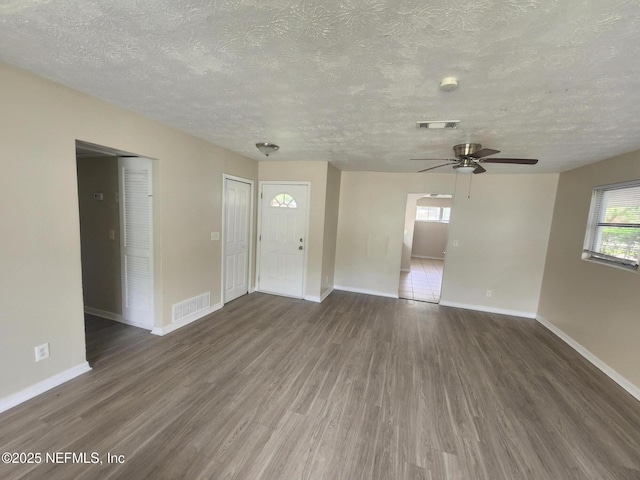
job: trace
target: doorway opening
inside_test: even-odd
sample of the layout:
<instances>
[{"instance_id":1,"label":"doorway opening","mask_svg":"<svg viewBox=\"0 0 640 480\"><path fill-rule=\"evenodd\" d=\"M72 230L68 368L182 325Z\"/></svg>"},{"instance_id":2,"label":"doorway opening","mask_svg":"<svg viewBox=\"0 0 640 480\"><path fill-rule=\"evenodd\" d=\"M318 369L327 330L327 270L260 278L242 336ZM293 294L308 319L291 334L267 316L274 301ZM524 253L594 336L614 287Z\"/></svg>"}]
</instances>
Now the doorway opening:
<instances>
[{"instance_id":1,"label":"doorway opening","mask_svg":"<svg viewBox=\"0 0 640 480\"><path fill-rule=\"evenodd\" d=\"M401 268L398 293L399 297L404 299L436 303L440 301L448 232L448 227L452 204L452 195L436 193L408 194L405 215L405 224Z\"/></svg>"},{"instance_id":2,"label":"doorway opening","mask_svg":"<svg viewBox=\"0 0 640 480\"><path fill-rule=\"evenodd\" d=\"M88 143L76 141L76 152L83 294L87 359L92 366L101 361L131 347L131 342L136 342L147 336L154 323L152 192L152 161L130 153Z\"/></svg>"}]
</instances>

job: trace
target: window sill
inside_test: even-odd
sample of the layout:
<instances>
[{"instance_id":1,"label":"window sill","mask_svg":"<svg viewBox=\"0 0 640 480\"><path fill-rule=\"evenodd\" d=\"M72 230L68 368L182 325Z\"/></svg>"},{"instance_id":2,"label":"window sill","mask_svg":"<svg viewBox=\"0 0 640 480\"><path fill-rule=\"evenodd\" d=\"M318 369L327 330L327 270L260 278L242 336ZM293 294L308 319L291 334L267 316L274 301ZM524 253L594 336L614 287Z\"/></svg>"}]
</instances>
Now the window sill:
<instances>
[{"instance_id":1,"label":"window sill","mask_svg":"<svg viewBox=\"0 0 640 480\"><path fill-rule=\"evenodd\" d=\"M587 262L606 266L611 267L628 272L638 274L638 267L631 266L627 266L610 262L609 261L591 257L587 255L583 255L582 260Z\"/></svg>"}]
</instances>

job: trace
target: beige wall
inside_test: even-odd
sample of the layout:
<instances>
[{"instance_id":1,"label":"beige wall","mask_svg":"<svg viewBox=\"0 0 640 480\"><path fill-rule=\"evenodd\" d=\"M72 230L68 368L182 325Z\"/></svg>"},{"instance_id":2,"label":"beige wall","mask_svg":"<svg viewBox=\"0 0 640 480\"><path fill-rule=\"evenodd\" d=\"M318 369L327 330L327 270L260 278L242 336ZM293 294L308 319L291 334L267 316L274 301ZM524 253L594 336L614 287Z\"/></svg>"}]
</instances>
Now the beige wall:
<instances>
[{"instance_id":1,"label":"beige wall","mask_svg":"<svg viewBox=\"0 0 640 480\"><path fill-rule=\"evenodd\" d=\"M415 221L414 232L411 256L435 258L444 258L444 252L446 251L448 223ZM424 206L451 207L452 203L452 199L446 198L436 198L422 197L415 203L419 206Z\"/></svg>"},{"instance_id":2,"label":"beige wall","mask_svg":"<svg viewBox=\"0 0 640 480\"><path fill-rule=\"evenodd\" d=\"M309 237L307 241L307 260L304 297L312 299L319 299L321 294L323 266L323 247L325 224L325 217L327 186L328 163L315 161L294 162L274 161L259 162L259 181L301 181L310 182L309 231Z\"/></svg>"},{"instance_id":3,"label":"beige wall","mask_svg":"<svg viewBox=\"0 0 640 480\"><path fill-rule=\"evenodd\" d=\"M367 292L390 296L397 296L400 272L407 197L408 193L434 192L453 193L456 176L445 174L397 174L366 172L350 172L342 171L337 241L335 282L336 288Z\"/></svg>"},{"instance_id":4,"label":"beige wall","mask_svg":"<svg viewBox=\"0 0 640 480\"><path fill-rule=\"evenodd\" d=\"M334 281L336 243L338 220L338 216L340 197L340 188L341 172L337 168L328 163L327 174L327 182L325 208L324 233L322 265L321 288L321 295L323 296L333 289Z\"/></svg>"},{"instance_id":5,"label":"beige wall","mask_svg":"<svg viewBox=\"0 0 640 480\"><path fill-rule=\"evenodd\" d=\"M454 198L450 223L441 302L453 304L478 306L489 311L493 310L533 317L537 311L558 179L558 174L548 174L496 175L487 174L474 176L469 199L465 192ZM486 297L486 290L492 290L492 297ZM453 240L458 240L459 247L453 247Z\"/></svg>"},{"instance_id":6,"label":"beige wall","mask_svg":"<svg viewBox=\"0 0 640 480\"><path fill-rule=\"evenodd\" d=\"M157 159L154 163L154 231L156 327L171 324L171 305L210 290L212 305L221 302L221 244L210 240L210 231L221 231L222 175L226 173L256 180L258 171L256 162L171 128L4 64L0 64L0 103L4 112L0 116L2 174L0 178L0 214L3 224L3 247L0 254L0 299L3 334L0 341L0 364L13 366L0 375L0 399L83 363L85 355L75 140L81 140ZM34 347L49 341L52 358L35 364Z\"/></svg>"},{"instance_id":7,"label":"beige wall","mask_svg":"<svg viewBox=\"0 0 640 480\"><path fill-rule=\"evenodd\" d=\"M89 307L118 315L122 313L119 205L117 201L118 188L118 161L116 157L99 157L95 158L82 158L77 161L81 248L82 254L82 282L84 303L85 307ZM103 193L103 200L94 200L93 193ZM114 231L113 240L109 236L109 229Z\"/></svg>"},{"instance_id":8,"label":"beige wall","mask_svg":"<svg viewBox=\"0 0 640 480\"><path fill-rule=\"evenodd\" d=\"M444 252L446 251L448 223L415 221L414 234L412 245L412 256L424 258L444 259Z\"/></svg>"},{"instance_id":9,"label":"beige wall","mask_svg":"<svg viewBox=\"0 0 640 480\"><path fill-rule=\"evenodd\" d=\"M471 176L444 174L391 174L367 172L342 172L342 179L336 260L336 287L396 296L399 278L407 194L418 192L454 193L454 182L458 181L458 190L465 193L454 197L441 302L488 310L534 315L538 301L558 175L474 175L470 200L466 194ZM491 298L485 297L488 289L494 290ZM458 240L459 247L452 247L453 240Z\"/></svg>"},{"instance_id":10,"label":"beige wall","mask_svg":"<svg viewBox=\"0 0 640 480\"><path fill-rule=\"evenodd\" d=\"M561 174L559 183L538 314L543 319L553 324L634 385L640 389L640 328L638 302L640 290L640 274L581 259L593 188L608 184L640 179L640 150Z\"/></svg>"}]
</instances>

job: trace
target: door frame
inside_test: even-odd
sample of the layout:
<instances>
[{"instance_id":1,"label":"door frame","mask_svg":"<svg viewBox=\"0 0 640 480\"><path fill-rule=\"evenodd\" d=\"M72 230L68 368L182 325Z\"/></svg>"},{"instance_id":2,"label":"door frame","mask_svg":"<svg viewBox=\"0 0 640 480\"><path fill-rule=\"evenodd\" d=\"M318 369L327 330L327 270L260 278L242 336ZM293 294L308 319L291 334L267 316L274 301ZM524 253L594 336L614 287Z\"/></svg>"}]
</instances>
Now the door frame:
<instances>
[{"instance_id":1,"label":"door frame","mask_svg":"<svg viewBox=\"0 0 640 480\"><path fill-rule=\"evenodd\" d=\"M221 269L220 302L224 307L225 269L225 229L226 193L226 180L230 180L250 184L250 204L248 220L249 220L248 240L248 270L247 274L248 288L248 294L252 293L256 290L256 286L251 284L250 280L253 263L253 246L256 244L254 236L254 226L255 190L254 181L246 178L236 176L229 174L223 173L222 190L222 219L220 235L221 249Z\"/></svg>"},{"instance_id":2,"label":"door frame","mask_svg":"<svg viewBox=\"0 0 640 480\"><path fill-rule=\"evenodd\" d=\"M262 230L262 194L264 185L302 185L307 187L305 239L306 239L303 258L302 281L302 296L289 298L297 298L306 299L306 285L307 281L306 277L307 273L309 236L310 227L311 185L311 181L280 181L270 180L268 181L259 181L259 191L257 223L256 262L255 291L261 291L259 279L260 275L261 234Z\"/></svg>"}]
</instances>

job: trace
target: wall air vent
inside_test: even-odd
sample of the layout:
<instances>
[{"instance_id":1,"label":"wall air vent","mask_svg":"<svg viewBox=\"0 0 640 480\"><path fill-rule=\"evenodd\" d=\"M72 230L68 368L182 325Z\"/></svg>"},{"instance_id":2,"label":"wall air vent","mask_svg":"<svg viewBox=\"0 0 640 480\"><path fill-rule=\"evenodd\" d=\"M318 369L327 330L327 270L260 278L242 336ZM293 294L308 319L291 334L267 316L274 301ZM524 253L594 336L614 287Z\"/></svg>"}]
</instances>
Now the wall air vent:
<instances>
[{"instance_id":1,"label":"wall air vent","mask_svg":"<svg viewBox=\"0 0 640 480\"><path fill-rule=\"evenodd\" d=\"M183 319L210 307L210 291L197 296L173 305L173 322Z\"/></svg>"},{"instance_id":2,"label":"wall air vent","mask_svg":"<svg viewBox=\"0 0 640 480\"><path fill-rule=\"evenodd\" d=\"M457 128L457 127L460 122L459 120L450 120L446 121L420 121L416 122L418 128L433 129L453 129Z\"/></svg>"}]
</instances>

